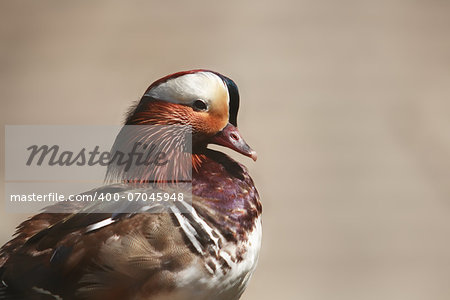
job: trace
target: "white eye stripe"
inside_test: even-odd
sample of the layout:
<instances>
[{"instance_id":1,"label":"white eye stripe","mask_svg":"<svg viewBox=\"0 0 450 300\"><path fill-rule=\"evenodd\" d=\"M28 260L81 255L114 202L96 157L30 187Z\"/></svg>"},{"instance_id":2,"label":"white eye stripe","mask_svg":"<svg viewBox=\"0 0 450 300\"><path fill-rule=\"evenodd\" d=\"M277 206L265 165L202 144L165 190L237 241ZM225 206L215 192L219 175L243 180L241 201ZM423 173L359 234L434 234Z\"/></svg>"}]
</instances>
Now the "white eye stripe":
<instances>
[{"instance_id":1,"label":"white eye stripe","mask_svg":"<svg viewBox=\"0 0 450 300\"><path fill-rule=\"evenodd\" d=\"M166 81L148 91L145 95L160 100L187 105L191 105L197 100L202 99L208 106L212 103L225 91L228 99L228 93L227 86L219 76L210 72L198 72L183 75Z\"/></svg>"}]
</instances>

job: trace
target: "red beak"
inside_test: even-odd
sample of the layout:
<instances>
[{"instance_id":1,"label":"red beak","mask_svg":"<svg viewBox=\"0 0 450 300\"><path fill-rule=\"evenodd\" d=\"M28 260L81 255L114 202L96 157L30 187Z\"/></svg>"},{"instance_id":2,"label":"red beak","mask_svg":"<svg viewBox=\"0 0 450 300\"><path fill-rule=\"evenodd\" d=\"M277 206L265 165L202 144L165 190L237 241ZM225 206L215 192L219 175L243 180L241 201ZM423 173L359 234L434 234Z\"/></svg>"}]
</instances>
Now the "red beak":
<instances>
[{"instance_id":1,"label":"red beak","mask_svg":"<svg viewBox=\"0 0 450 300\"><path fill-rule=\"evenodd\" d=\"M256 151L252 150L242 137L240 133L237 128L233 125L228 122L224 129L211 138L210 143L220 145L231 149L251 158L255 161L257 160L257 155Z\"/></svg>"}]
</instances>

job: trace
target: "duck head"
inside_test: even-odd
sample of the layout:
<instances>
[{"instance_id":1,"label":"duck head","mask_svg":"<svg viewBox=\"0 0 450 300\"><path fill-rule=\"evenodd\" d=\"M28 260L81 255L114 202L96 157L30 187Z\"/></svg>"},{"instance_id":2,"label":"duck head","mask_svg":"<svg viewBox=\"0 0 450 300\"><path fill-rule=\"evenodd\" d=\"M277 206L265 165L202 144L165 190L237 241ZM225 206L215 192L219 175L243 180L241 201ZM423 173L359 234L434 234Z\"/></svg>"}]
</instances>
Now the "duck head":
<instances>
[{"instance_id":1,"label":"duck head","mask_svg":"<svg viewBox=\"0 0 450 300\"><path fill-rule=\"evenodd\" d=\"M258 155L249 146L242 137L237 127L237 117L239 106L239 95L237 86L232 80L216 72L201 69L175 73L162 78L151 84L144 94L137 106L133 107L127 117L125 125L183 125L190 126L192 130L192 145L193 153L200 153L210 144L217 144L231 149L251 158L256 161Z\"/></svg>"}]
</instances>

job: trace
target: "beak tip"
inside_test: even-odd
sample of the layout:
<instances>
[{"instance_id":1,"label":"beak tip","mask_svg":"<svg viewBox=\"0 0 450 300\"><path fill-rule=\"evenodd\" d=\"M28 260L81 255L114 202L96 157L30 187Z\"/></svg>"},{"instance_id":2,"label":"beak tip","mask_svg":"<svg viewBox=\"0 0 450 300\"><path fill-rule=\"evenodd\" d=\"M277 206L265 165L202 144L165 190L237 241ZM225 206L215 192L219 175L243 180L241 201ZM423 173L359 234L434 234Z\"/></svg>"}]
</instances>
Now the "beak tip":
<instances>
[{"instance_id":1,"label":"beak tip","mask_svg":"<svg viewBox=\"0 0 450 300\"><path fill-rule=\"evenodd\" d=\"M253 160L254 161L258 160L257 159L257 155L256 151L252 150L250 154L250 156Z\"/></svg>"}]
</instances>

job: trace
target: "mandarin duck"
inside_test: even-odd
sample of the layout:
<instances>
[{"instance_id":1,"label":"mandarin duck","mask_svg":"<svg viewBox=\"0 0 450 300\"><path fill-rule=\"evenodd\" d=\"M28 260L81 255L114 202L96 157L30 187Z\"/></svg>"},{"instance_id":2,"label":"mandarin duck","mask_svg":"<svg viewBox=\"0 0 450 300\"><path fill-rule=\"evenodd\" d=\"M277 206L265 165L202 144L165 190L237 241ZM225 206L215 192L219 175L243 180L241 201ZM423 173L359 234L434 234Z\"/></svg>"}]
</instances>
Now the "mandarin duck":
<instances>
[{"instance_id":1,"label":"mandarin duck","mask_svg":"<svg viewBox=\"0 0 450 300\"><path fill-rule=\"evenodd\" d=\"M165 125L190 126L192 135L192 151L188 154L191 161L191 202L182 203L189 212L183 212L177 208L166 211L159 209L157 204L144 206L146 210L132 213L94 213L81 208L76 212L49 213L45 211L30 218L19 225L13 239L0 248L0 274L1 280L0 299L76 299L221 300L240 299L256 266L261 242L261 207L257 190L245 167L221 152L207 148L208 144L218 144L232 149L256 161L256 153L246 143L237 129L237 117L239 106L239 95L237 86L232 80L218 73L207 70L193 70L171 74L152 83L139 102L131 108L126 118L125 125ZM136 180L125 182L106 184L94 191L112 191L122 194L134 188ZM164 172L180 173L182 167L175 164ZM137 177L141 187L148 184L147 175L141 174L142 178ZM107 169L112 177L121 175L121 171ZM157 176L155 181L164 180Z\"/></svg>"}]
</instances>

